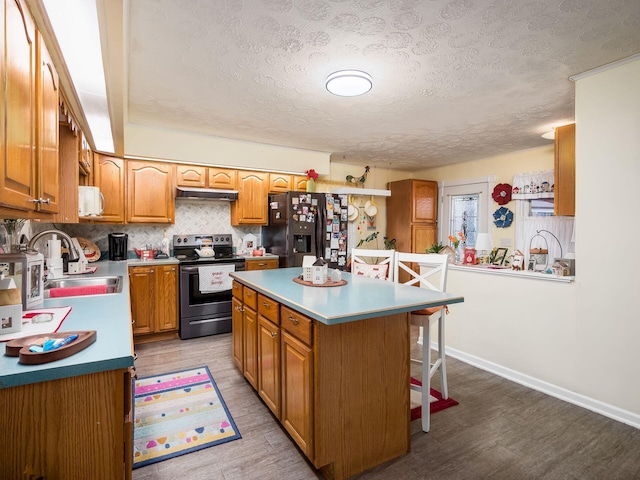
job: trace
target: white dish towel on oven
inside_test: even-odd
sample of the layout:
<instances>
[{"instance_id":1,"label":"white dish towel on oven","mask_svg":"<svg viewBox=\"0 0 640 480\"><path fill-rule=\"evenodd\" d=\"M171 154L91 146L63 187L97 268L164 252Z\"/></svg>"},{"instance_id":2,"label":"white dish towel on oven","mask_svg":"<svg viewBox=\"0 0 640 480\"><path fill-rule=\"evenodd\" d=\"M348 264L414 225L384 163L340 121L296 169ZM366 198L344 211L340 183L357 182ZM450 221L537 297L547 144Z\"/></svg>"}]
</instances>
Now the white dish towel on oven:
<instances>
[{"instance_id":1,"label":"white dish towel on oven","mask_svg":"<svg viewBox=\"0 0 640 480\"><path fill-rule=\"evenodd\" d=\"M208 265L198 267L199 283L199 289L201 293L208 293L228 290L232 290L232 279L228 274L235 271L235 265Z\"/></svg>"}]
</instances>

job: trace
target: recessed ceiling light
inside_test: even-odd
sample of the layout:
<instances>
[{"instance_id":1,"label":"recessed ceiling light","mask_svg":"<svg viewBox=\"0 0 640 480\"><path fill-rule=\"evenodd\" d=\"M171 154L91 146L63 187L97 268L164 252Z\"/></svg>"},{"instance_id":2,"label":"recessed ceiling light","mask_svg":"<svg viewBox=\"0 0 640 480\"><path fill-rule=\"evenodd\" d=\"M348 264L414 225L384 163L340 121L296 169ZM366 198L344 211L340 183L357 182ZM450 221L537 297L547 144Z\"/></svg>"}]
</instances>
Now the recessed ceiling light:
<instances>
[{"instance_id":1,"label":"recessed ceiling light","mask_svg":"<svg viewBox=\"0 0 640 480\"><path fill-rule=\"evenodd\" d=\"M333 73L327 77L326 83L326 87L329 92L335 95L342 96L357 96L368 92L372 87L372 79L370 75L365 72L354 70L341 70Z\"/></svg>"}]
</instances>

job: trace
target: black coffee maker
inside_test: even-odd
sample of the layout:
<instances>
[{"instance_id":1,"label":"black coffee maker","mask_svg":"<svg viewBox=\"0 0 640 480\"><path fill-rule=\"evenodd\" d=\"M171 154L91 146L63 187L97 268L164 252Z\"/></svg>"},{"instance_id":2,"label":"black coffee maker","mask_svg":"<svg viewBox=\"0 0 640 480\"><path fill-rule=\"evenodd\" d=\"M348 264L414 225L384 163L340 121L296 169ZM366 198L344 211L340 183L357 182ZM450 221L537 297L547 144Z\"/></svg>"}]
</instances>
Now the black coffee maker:
<instances>
[{"instance_id":1,"label":"black coffee maker","mask_svg":"<svg viewBox=\"0 0 640 480\"><path fill-rule=\"evenodd\" d=\"M109 260L116 261L125 260L127 259L128 237L127 233L112 233L108 235L109 249Z\"/></svg>"}]
</instances>

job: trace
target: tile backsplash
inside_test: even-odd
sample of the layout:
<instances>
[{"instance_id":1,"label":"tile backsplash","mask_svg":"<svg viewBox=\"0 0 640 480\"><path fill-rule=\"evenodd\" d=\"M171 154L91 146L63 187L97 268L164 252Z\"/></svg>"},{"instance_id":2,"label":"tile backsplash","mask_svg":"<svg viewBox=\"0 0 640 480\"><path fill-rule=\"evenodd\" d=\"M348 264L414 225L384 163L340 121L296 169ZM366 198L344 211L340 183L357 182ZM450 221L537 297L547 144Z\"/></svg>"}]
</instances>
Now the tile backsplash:
<instances>
[{"instance_id":1,"label":"tile backsplash","mask_svg":"<svg viewBox=\"0 0 640 480\"><path fill-rule=\"evenodd\" d=\"M257 226L235 227L230 225L230 203L222 201L180 200L176 202L175 215L175 223L171 225L147 224L128 224L124 225L100 224L59 224L31 223L29 233L25 227L24 233L29 237L40 231L52 228L60 229L73 237L84 237L96 244L104 256L108 254L108 234L115 232L128 233L128 246L129 250L142 247L149 244L159 249L165 228L170 241L174 234L211 233L232 234L235 246L244 235L252 233L261 239L261 228Z\"/></svg>"}]
</instances>

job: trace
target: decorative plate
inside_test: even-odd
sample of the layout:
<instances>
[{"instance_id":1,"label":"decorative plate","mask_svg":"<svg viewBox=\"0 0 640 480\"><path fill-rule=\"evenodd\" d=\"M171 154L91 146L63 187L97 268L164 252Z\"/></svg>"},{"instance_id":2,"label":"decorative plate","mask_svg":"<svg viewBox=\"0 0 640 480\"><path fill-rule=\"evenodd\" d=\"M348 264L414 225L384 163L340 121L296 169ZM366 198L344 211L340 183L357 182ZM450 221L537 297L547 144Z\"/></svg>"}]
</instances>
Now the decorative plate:
<instances>
[{"instance_id":1,"label":"decorative plate","mask_svg":"<svg viewBox=\"0 0 640 480\"><path fill-rule=\"evenodd\" d=\"M492 198L500 205L504 205L510 202L512 198L512 189L511 185L505 183L501 183L495 186L492 194Z\"/></svg>"},{"instance_id":2,"label":"decorative plate","mask_svg":"<svg viewBox=\"0 0 640 480\"><path fill-rule=\"evenodd\" d=\"M497 228L506 228L512 225L513 217L513 212L505 207L499 207L493 214L494 219L494 223Z\"/></svg>"},{"instance_id":3,"label":"decorative plate","mask_svg":"<svg viewBox=\"0 0 640 480\"><path fill-rule=\"evenodd\" d=\"M78 242L83 251L84 254L88 262L95 262L99 260L101 256L101 252L94 242L82 237L77 237Z\"/></svg>"}]
</instances>

